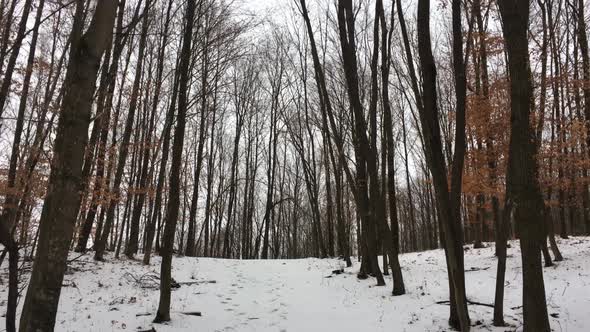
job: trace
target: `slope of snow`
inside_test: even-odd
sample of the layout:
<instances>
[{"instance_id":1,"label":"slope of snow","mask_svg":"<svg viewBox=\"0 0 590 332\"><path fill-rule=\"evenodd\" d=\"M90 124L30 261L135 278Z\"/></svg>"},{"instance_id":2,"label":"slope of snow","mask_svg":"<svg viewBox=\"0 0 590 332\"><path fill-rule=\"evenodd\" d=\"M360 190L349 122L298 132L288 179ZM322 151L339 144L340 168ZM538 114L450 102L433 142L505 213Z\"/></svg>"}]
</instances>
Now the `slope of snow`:
<instances>
[{"instance_id":1,"label":"slope of snow","mask_svg":"<svg viewBox=\"0 0 590 332\"><path fill-rule=\"evenodd\" d=\"M199 258L173 258L173 277L182 285L172 293L172 322L164 325L151 323L158 304L159 291L151 287L159 281L153 277L159 274L159 258L154 258L151 267L142 266L139 261L111 260L106 263L93 262L90 254L77 258L65 278L57 320L56 331L139 331L154 328L158 331L426 331L449 331L447 323L448 305L435 303L448 299L447 290L448 284L443 250L404 254L401 258L407 295L391 297L391 278L387 276L388 286L376 288L374 279L359 280L355 277L359 264L338 275L331 275L332 270L341 268L343 263L335 259L261 260L230 260ZM573 237L569 240L559 240L560 248L566 260L544 270L548 306L553 331L590 331L590 238ZM500 328L491 326L493 308L470 304L470 314L474 331L517 331L522 329L522 314L521 301L522 291L520 257L517 243L513 241L509 253L506 281L505 319L511 326ZM492 243L489 248L466 250L465 255L467 290L470 301L493 304L496 266ZM0 299L0 313L4 316L7 294L6 262L1 270ZM187 312L201 312L202 316L186 315Z\"/></svg>"}]
</instances>

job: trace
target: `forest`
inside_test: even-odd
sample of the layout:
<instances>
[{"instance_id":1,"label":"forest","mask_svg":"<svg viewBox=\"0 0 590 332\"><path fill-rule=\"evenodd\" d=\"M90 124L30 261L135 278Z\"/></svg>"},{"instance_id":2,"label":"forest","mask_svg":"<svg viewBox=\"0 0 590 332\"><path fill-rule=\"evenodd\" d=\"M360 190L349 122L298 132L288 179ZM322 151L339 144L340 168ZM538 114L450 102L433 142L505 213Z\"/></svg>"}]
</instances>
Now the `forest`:
<instances>
[{"instance_id":1,"label":"forest","mask_svg":"<svg viewBox=\"0 0 590 332\"><path fill-rule=\"evenodd\" d=\"M588 307L590 285L579 284L580 302L556 300L547 273L574 285L587 279L590 267L590 54L588 44L589 0L280 0L0 0L0 290L0 309L7 331L91 331L62 317L71 289L93 273L124 273L132 283L151 290L144 322L154 331L175 331L177 287L208 287L235 282L235 270L219 268L231 263L258 275L271 274L283 264L291 268L283 273L295 279L297 269L317 269L331 280L346 278L365 296L385 299L387 305L429 295L420 280L434 281L419 263L438 265L436 308L445 314L434 326L420 318L403 323L408 331L462 330L548 332L575 321L562 311ZM184 265L196 271L216 271L210 279L178 283ZM285 325L288 330L348 331L343 327ZM483 304L474 282L483 272L490 291ZM206 316L214 297L184 315ZM590 331L590 319L583 315L570 331ZM386 326L367 321L366 330L403 330L404 326ZM200 326L199 320L182 320L187 331L216 329ZM279 328L248 325L233 330L275 331ZM116 291L97 282L96 291L112 296ZM384 315L397 316L392 307ZM304 294L311 303L314 291ZM346 317L346 307L336 312Z\"/></svg>"}]
</instances>

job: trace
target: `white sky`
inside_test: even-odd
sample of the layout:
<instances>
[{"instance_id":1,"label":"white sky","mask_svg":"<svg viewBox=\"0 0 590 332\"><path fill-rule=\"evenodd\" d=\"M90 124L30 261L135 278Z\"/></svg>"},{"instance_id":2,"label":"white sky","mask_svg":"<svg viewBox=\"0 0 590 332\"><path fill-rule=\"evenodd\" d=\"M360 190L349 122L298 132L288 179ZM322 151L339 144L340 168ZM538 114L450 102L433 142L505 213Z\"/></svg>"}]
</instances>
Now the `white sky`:
<instances>
[{"instance_id":1,"label":"white sky","mask_svg":"<svg viewBox=\"0 0 590 332\"><path fill-rule=\"evenodd\" d=\"M246 8L252 11L257 14L261 14L265 12L270 9L274 5L284 3L287 1L293 1L291 0L242 0L245 8Z\"/></svg>"}]
</instances>

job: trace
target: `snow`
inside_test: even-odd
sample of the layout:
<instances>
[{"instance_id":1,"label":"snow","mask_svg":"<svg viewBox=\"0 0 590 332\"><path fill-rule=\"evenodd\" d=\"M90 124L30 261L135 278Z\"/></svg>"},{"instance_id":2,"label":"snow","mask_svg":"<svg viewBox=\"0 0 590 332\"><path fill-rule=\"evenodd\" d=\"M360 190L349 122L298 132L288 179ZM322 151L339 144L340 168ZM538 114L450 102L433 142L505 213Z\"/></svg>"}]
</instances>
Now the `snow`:
<instances>
[{"instance_id":1,"label":"snow","mask_svg":"<svg viewBox=\"0 0 590 332\"><path fill-rule=\"evenodd\" d=\"M158 304L159 293L157 289L147 287L158 281L153 276L159 274L159 257L154 257L151 266L143 266L140 261L110 259L105 263L93 262L91 253L76 259L65 277L57 319L56 331L133 331L155 329L159 331L437 331L447 331L448 305L435 303L448 299L447 289L448 285L443 250L400 255L407 295L391 297L391 276L386 277L387 287L376 287L374 279L360 280L356 278L358 263L338 275L331 275L332 270L343 267L343 263L335 259L261 260L235 260L177 257L173 259L173 278L183 285L172 293L172 321L168 324L151 324ZM566 260L544 270L548 307L553 331L590 331L590 238L573 237L568 240L557 240ZM509 254L506 278L505 303L505 319L511 326L500 328L491 326L493 308L471 305L469 309L474 331L522 331L522 291L520 255L517 242L512 242ZM471 301L493 304L496 267L493 244L487 248L466 250L465 257L467 292ZM0 314L5 312L7 291L6 262L0 271ZM187 315L182 312L201 312L202 316ZM70 258L78 257L73 252Z\"/></svg>"}]
</instances>

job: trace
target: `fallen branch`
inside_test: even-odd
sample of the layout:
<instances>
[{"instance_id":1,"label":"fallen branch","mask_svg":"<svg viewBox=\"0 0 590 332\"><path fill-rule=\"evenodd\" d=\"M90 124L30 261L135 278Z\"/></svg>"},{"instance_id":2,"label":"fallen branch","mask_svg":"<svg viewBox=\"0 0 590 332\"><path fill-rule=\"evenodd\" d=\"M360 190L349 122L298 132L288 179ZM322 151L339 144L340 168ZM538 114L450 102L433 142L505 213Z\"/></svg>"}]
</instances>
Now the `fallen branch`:
<instances>
[{"instance_id":1,"label":"fallen branch","mask_svg":"<svg viewBox=\"0 0 590 332\"><path fill-rule=\"evenodd\" d=\"M122 276L129 282L134 283L141 288L148 289L155 289L159 288L160 284L160 280L159 276L155 273L151 272L146 273L138 277L128 272Z\"/></svg>"},{"instance_id":2,"label":"fallen branch","mask_svg":"<svg viewBox=\"0 0 590 332\"><path fill-rule=\"evenodd\" d=\"M86 253L87 252L83 253L67 261L67 263L71 263L86 255Z\"/></svg>"},{"instance_id":3,"label":"fallen branch","mask_svg":"<svg viewBox=\"0 0 590 332\"><path fill-rule=\"evenodd\" d=\"M494 308L494 305L490 304L484 303L468 300L467 299L467 303L473 305L485 306L487 307ZM434 302L437 304L450 304L450 301L448 300L442 300L444 301L440 301Z\"/></svg>"},{"instance_id":4,"label":"fallen branch","mask_svg":"<svg viewBox=\"0 0 590 332\"><path fill-rule=\"evenodd\" d=\"M481 268L477 267L471 267L470 269L465 271L466 272L467 272L484 271L490 269L490 267Z\"/></svg>"},{"instance_id":5,"label":"fallen branch","mask_svg":"<svg viewBox=\"0 0 590 332\"><path fill-rule=\"evenodd\" d=\"M78 286L75 284L76 283L72 281L71 283L62 283L62 287L72 287L76 288Z\"/></svg>"},{"instance_id":6,"label":"fallen branch","mask_svg":"<svg viewBox=\"0 0 590 332\"><path fill-rule=\"evenodd\" d=\"M331 275L324 277L326 278L330 278L334 275L338 275L344 273L344 269L336 269L338 270L333 270Z\"/></svg>"},{"instance_id":7,"label":"fallen branch","mask_svg":"<svg viewBox=\"0 0 590 332\"><path fill-rule=\"evenodd\" d=\"M188 311L186 312L180 312L180 314L192 316L202 316L202 313L199 311ZM153 314L145 312L147 313L138 313L137 312L136 317L148 316L150 316ZM147 331L152 331L150 330L149 330Z\"/></svg>"},{"instance_id":8,"label":"fallen branch","mask_svg":"<svg viewBox=\"0 0 590 332\"><path fill-rule=\"evenodd\" d=\"M216 283L216 280L204 280L202 281L191 281L181 282L177 282L177 284L182 285L187 285L204 284L212 284Z\"/></svg>"},{"instance_id":9,"label":"fallen branch","mask_svg":"<svg viewBox=\"0 0 590 332\"><path fill-rule=\"evenodd\" d=\"M153 326L151 329L147 330L139 330L136 332L157 332L155 328Z\"/></svg>"}]
</instances>

